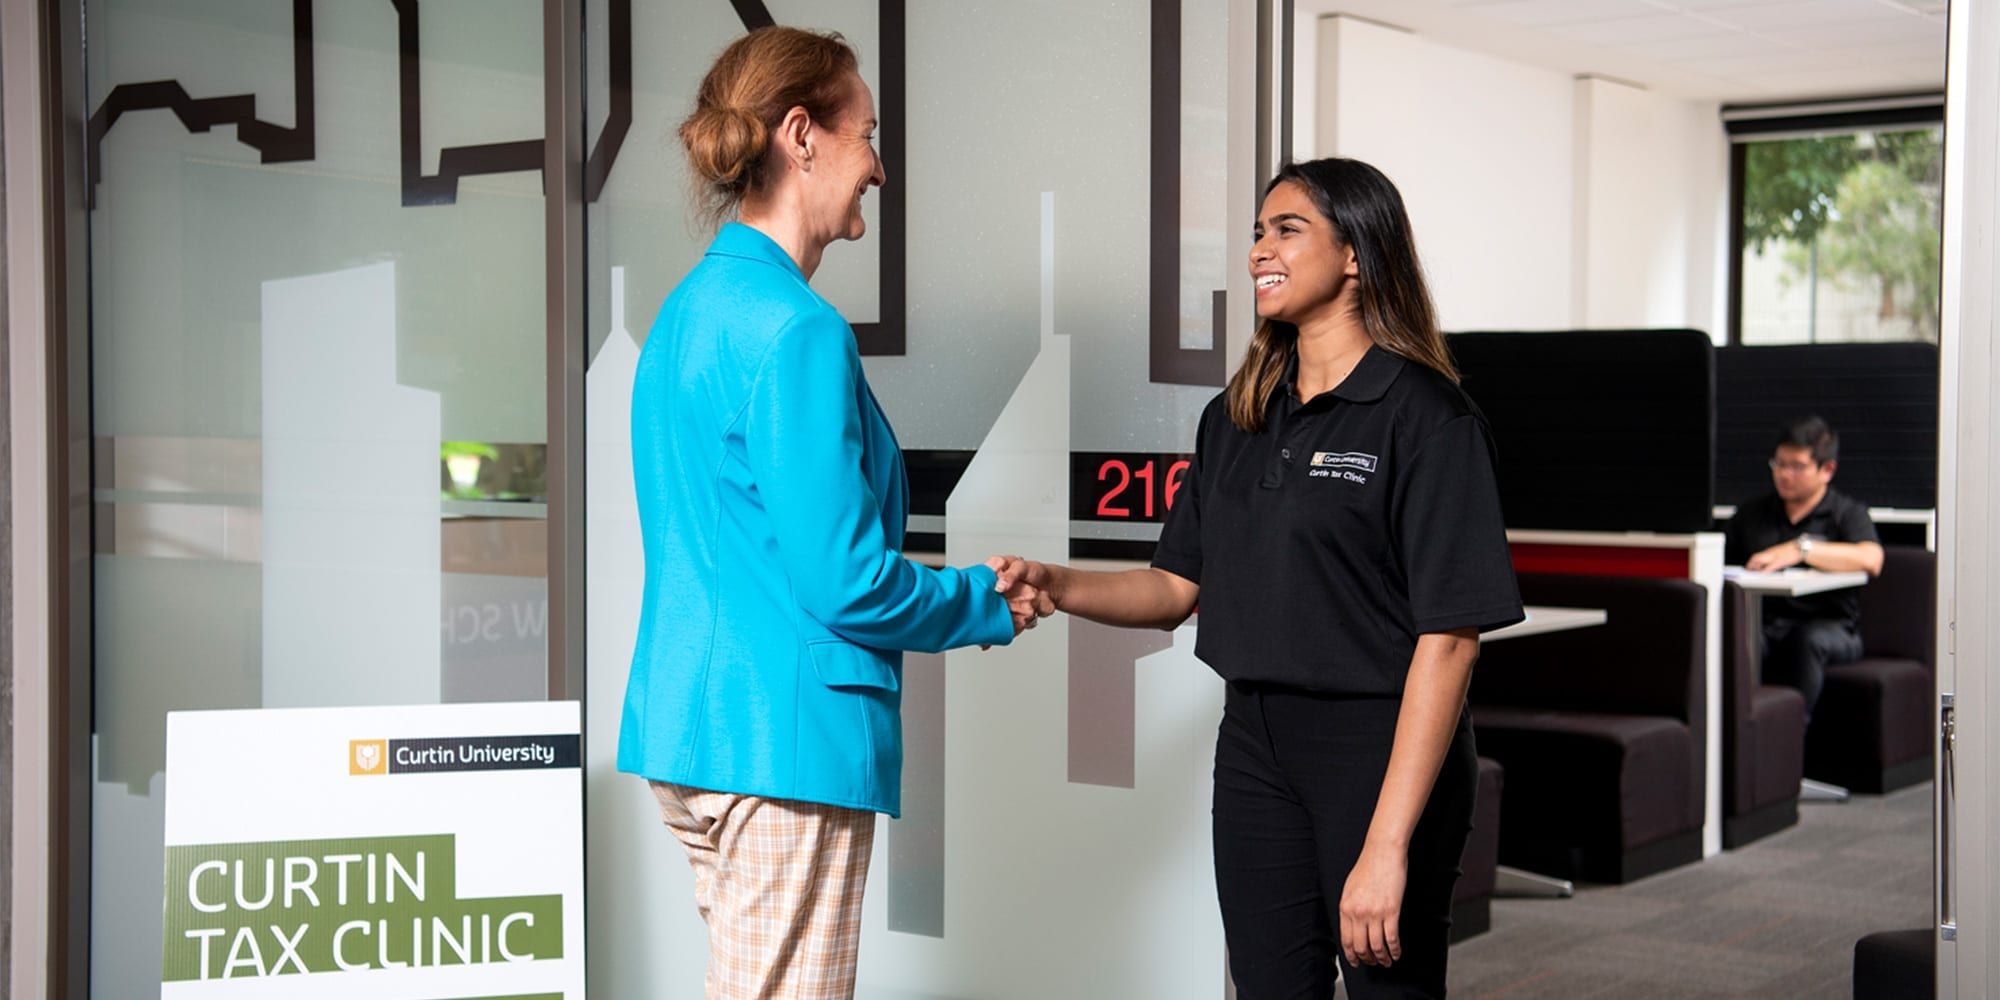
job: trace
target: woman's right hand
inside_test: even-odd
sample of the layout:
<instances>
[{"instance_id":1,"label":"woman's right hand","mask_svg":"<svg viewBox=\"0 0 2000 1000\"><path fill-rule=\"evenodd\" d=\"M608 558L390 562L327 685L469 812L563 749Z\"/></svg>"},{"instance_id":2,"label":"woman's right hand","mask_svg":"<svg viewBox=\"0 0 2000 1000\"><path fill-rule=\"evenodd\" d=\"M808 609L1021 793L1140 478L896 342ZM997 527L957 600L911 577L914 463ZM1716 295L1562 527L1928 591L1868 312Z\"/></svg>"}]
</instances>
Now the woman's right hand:
<instances>
[{"instance_id":1,"label":"woman's right hand","mask_svg":"<svg viewBox=\"0 0 2000 1000\"><path fill-rule=\"evenodd\" d=\"M1031 606L1037 618L1058 612L1117 627L1176 628L1188 618L1198 602L1199 585L1169 572L1151 567L1119 571L1094 571L1012 557L996 557L995 567L1013 609L1025 611Z\"/></svg>"},{"instance_id":2,"label":"woman's right hand","mask_svg":"<svg viewBox=\"0 0 2000 1000\"><path fill-rule=\"evenodd\" d=\"M1045 585L1050 575L1047 565L1012 556L993 556L984 563L996 572L995 590L1002 594L1007 603L1017 637L1024 631L1034 628L1040 619L1055 613L1056 607Z\"/></svg>"}]
</instances>

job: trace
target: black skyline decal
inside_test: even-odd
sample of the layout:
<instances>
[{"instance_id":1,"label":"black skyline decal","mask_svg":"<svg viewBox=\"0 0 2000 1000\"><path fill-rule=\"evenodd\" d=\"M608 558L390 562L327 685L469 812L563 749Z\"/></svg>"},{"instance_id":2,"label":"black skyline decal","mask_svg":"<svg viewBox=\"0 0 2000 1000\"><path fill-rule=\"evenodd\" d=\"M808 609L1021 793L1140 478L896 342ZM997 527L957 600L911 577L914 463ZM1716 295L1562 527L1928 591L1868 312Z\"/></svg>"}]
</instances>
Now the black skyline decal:
<instances>
[{"instance_id":1,"label":"black skyline decal","mask_svg":"<svg viewBox=\"0 0 2000 1000\"><path fill-rule=\"evenodd\" d=\"M190 133L205 133L218 125L235 125L238 141L259 151L262 164L308 161L315 157L315 111L312 0L293 0L294 84L294 126L284 127L256 119L254 94L201 99L192 98L176 80L155 81L115 86L89 120L86 163L88 208L95 208L96 185L101 177L101 148L104 137L124 113L161 109L171 110Z\"/></svg>"},{"instance_id":2,"label":"black skyline decal","mask_svg":"<svg viewBox=\"0 0 2000 1000\"><path fill-rule=\"evenodd\" d=\"M116 85L90 118L87 142L88 204L95 209L104 137L125 113L169 109L190 133L206 133L219 125L235 125L238 141L258 151L264 164L311 161L316 154L312 0L293 0L294 126L277 125L257 119L254 93L196 99L175 79ZM907 347L907 211L902 174L906 158L906 38L904 0L879 0L881 63L879 104L883 125L881 154L889 181L881 190L880 319L852 324L862 355L904 355ZM407 208L456 204L460 179L471 176L542 170L546 150L543 138L443 148L437 174L422 173L422 122L420 0L391 0L398 22L401 199ZM606 123L585 163L585 201L599 200L633 121L632 86L633 51L632 0L608 0L608 59L609 95ZM746 31L777 24L763 0L729 0Z\"/></svg>"},{"instance_id":3,"label":"black skyline decal","mask_svg":"<svg viewBox=\"0 0 2000 1000\"><path fill-rule=\"evenodd\" d=\"M438 175L422 175L419 0L392 0L398 14L399 100L403 205L410 207L455 204L459 179L476 175L536 171L543 169L545 139L537 139L440 149ZM608 0L608 54L609 96L607 121L585 164L585 202L597 201L632 122L632 0Z\"/></svg>"},{"instance_id":4,"label":"black skyline decal","mask_svg":"<svg viewBox=\"0 0 2000 1000\"><path fill-rule=\"evenodd\" d=\"M1213 290L1211 308L1212 340L1209 348L1183 348L1180 342L1181 158L1182 0L1152 0L1151 91L1151 233L1149 263L1149 382L1217 386L1226 384L1226 291Z\"/></svg>"},{"instance_id":5,"label":"black skyline decal","mask_svg":"<svg viewBox=\"0 0 2000 1000\"><path fill-rule=\"evenodd\" d=\"M87 157L91 207L95 208L95 188L102 175L102 142L124 113L170 109L190 133L205 133L220 125L235 125L238 141L259 151L262 164L311 161L316 156L313 0L293 0L294 126L287 127L256 119L254 94L195 99L176 79L117 85L90 118ZM403 205L412 206L455 204L459 179L468 176L542 169L544 139L538 139L442 149L438 175L422 175L419 0L391 0L398 16L399 100ZM608 0L609 34L608 56L609 96L606 124L586 162L586 201L597 201L632 123L632 0ZM757 0L732 0L738 9L762 6ZM772 23L766 12L759 23Z\"/></svg>"}]
</instances>

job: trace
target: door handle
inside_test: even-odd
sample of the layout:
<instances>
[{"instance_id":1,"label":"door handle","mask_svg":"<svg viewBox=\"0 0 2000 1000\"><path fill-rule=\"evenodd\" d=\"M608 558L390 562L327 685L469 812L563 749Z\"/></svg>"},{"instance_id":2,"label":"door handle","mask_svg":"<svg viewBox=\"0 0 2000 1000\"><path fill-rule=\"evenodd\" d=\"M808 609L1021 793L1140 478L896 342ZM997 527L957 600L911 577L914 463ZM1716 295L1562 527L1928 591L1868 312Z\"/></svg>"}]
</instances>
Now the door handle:
<instances>
[{"instance_id":1,"label":"door handle","mask_svg":"<svg viewBox=\"0 0 2000 1000\"><path fill-rule=\"evenodd\" d=\"M1955 941L1957 933L1952 865L1955 848L1955 698L1953 693L1943 693L1941 697L1939 735L1940 784L1938 816L1939 853L1938 858L1938 932L1943 941Z\"/></svg>"}]
</instances>

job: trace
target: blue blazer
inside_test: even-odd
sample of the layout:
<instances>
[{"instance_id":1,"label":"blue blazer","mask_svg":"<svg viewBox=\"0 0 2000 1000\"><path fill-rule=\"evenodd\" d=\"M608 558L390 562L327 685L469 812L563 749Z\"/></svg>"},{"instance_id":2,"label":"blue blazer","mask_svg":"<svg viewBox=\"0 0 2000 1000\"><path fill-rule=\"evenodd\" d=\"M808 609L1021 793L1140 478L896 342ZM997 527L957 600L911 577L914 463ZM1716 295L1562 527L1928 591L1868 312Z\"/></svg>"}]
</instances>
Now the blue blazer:
<instances>
[{"instance_id":1,"label":"blue blazer","mask_svg":"<svg viewBox=\"0 0 2000 1000\"><path fill-rule=\"evenodd\" d=\"M646 566L642 613L622 718L617 766L651 779L706 789L899 813L901 758L900 652L1011 642L1012 622L989 567L932 570L902 557L908 491L901 451L864 377L853 331L778 245L753 228L731 222L665 302L640 355L633 393L631 439Z\"/></svg>"}]
</instances>

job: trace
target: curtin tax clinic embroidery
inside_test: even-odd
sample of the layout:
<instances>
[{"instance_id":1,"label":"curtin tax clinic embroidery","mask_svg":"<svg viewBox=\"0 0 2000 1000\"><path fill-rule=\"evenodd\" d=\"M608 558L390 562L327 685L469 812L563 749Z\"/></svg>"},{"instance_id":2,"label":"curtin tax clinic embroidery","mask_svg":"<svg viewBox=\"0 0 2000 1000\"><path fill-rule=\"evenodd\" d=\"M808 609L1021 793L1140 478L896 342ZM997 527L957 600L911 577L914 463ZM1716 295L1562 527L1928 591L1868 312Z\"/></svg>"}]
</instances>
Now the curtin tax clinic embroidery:
<instances>
[{"instance_id":1,"label":"curtin tax clinic embroidery","mask_svg":"<svg viewBox=\"0 0 2000 1000\"><path fill-rule=\"evenodd\" d=\"M1369 479L1362 473L1372 473L1376 471L1379 460L1378 456L1361 452L1315 452L1312 456L1308 476L1314 478L1336 479L1365 484Z\"/></svg>"}]
</instances>

